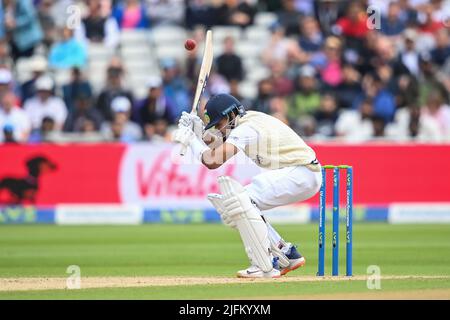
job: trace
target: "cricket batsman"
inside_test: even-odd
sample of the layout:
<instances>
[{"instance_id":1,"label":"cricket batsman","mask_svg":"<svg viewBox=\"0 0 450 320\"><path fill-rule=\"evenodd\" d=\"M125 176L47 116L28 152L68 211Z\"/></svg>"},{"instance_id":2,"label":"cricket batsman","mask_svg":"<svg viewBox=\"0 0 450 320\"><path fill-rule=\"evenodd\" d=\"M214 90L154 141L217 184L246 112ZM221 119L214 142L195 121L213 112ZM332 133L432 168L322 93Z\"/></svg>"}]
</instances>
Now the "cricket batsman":
<instances>
[{"instance_id":1,"label":"cricket batsman","mask_svg":"<svg viewBox=\"0 0 450 320\"><path fill-rule=\"evenodd\" d=\"M313 196L319 191L321 184L321 168L314 151L288 126L274 117L260 112L246 110L236 98L228 94L219 94L210 98L205 107L204 121L194 114L183 113L173 139L189 148L197 159L210 169L216 169L241 150L260 167L266 170L252 178L251 183L245 186L228 176L219 176L218 181L221 194L209 194L208 198L220 215L224 224L236 229L239 233L251 265L246 269L237 272L237 277L250 278L276 278L300 267L305 264L305 258L299 253L294 245L284 240L264 217L263 212L266 210L305 200ZM217 129L219 143L211 140L204 132L210 129Z\"/></svg>"}]
</instances>

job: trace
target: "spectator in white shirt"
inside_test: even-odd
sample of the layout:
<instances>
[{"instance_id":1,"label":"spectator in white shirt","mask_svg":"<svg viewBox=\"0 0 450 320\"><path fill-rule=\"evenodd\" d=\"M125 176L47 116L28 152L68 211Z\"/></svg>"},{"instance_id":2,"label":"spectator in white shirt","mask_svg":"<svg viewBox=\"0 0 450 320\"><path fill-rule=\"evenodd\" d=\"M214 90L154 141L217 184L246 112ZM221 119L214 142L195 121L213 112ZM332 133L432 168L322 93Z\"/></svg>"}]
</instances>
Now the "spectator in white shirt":
<instances>
[{"instance_id":1,"label":"spectator in white shirt","mask_svg":"<svg viewBox=\"0 0 450 320\"><path fill-rule=\"evenodd\" d=\"M35 84L37 95L30 99L25 103L24 108L31 120L32 128L36 129L40 128L43 118L47 116L54 119L56 129L59 130L62 128L67 116L67 109L64 101L60 98L53 95L52 91L54 87L54 82L52 78L47 75L43 75L37 79Z\"/></svg>"},{"instance_id":2,"label":"spectator in white shirt","mask_svg":"<svg viewBox=\"0 0 450 320\"><path fill-rule=\"evenodd\" d=\"M101 129L102 133L106 140L113 141L118 141L126 143L138 141L142 139L142 132L141 127L137 124L129 120L131 112L131 103L127 97L123 96L118 96L112 100L111 107L113 114L113 120L110 122L104 123Z\"/></svg>"},{"instance_id":3,"label":"spectator in white shirt","mask_svg":"<svg viewBox=\"0 0 450 320\"><path fill-rule=\"evenodd\" d=\"M335 125L335 131L337 136L344 138L344 140L351 142L355 142L366 141L370 139L374 136L374 129L372 121L373 113L373 108L372 104L368 99L361 104L360 110L346 110L341 113L338 118Z\"/></svg>"},{"instance_id":4,"label":"spectator in white shirt","mask_svg":"<svg viewBox=\"0 0 450 320\"><path fill-rule=\"evenodd\" d=\"M387 125L386 130L386 136L393 140L400 141L407 141L411 139L415 139L419 141L439 141L440 137L439 128L431 118L424 115L424 110L415 104L411 104L397 111L393 122Z\"/></svg>"},{"instance_id":5,"label":"spectator in white shirt","mask_svg":"<svg viewBox=\"0 0 450 320\"><path fill-rule=\"evenodd\" d=\"M432 90L428 96L427 100L427 104L423 111L422 116L429 121L434 122L434 126L437 128L438 134L433 141L439 142L446 141L450 141L450 107L445 103L441 93L439 90Z\"/></svg>"},{"instance_id":6,"label":"spectator in white shirt","mask_svg":"<svg viewBox=\"0 0 450 320\"><path fill-rule=\"evenodd\" d=\"M20 108L16 104L16 99L15 95L11 92L6 92L0 100L0 142L3 142L5 140L4 133L4 128L9 127L12 132L13 137L16 142L26 142L28 138L31 128L31 124L27 114Z\"/></svg>"}]
</instances>

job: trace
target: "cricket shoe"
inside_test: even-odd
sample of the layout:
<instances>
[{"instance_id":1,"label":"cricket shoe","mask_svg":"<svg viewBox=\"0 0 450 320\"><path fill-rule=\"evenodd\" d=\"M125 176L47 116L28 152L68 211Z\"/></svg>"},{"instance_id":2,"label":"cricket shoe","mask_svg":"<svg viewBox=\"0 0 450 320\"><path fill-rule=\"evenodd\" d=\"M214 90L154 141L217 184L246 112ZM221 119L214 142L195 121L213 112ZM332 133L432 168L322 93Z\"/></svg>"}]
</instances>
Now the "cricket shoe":
<instances>
[{"instance_id":1,"label":"cricket shoe","mask_svg":"<svg viewBox=\"0 0 450 320\"><path fill-rule=\"evenodd\" d=\"M279 270L274 268L271 271L267 272L263 272L259 267L255 266L251 266L245 270L241 270L237 272L237 277L240 278L278 278L282 275L281 274Z\"/></svg>"},{"instance_id":2,"label":"cricket shoe","mask_svg":"<svg viewBox=\"0 0 450 320\"><path fill-rule=\"evenodd\" d=\"M279 268L278 259L277 257L273 258L273 266L272 270L268 272L264 272L257 266L253 265L248 268L244 270L241 270L237 272L237 277L240 278L279 278L281 275Z\"/></svg>"},{"instance_id":3,"label":"cricket shoe","mask_svg":"<svg viewBox=\"0 0 450 320\"><path fill-rule=\"evenodd\" d=\"M282 275L284 275L291 271L298 269L298 268L303 266L306 262L305 258L297 251L296 247L297 246L291 245L290 249L287 251L286 256L289 260L289 264L286 268L281 268L280 273Z\"/></svg>"}]
</instances>

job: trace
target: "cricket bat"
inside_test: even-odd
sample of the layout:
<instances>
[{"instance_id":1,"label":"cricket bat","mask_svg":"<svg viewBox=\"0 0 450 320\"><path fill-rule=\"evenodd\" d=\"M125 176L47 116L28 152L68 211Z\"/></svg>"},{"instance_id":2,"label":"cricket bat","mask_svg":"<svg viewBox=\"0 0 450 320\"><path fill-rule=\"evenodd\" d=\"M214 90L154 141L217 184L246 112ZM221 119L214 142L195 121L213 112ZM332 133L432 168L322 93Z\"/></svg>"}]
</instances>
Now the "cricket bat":
<instances>
[{"instance_id":1,"label":"cricket bat","mask_svg":"<svg viewBox=\"0 0 450 320\"><path fill-rule=\"evenodd\" d=\"M210 72L213 60L213 54L212 31L208 30L206 34L205 44L204 49L203 56L196 89L194 99L193 101L191 114L197 114L201 97L206 87ZM181 148L180 155L184 156L187 150L187 148L184 144Z\"/></svg>"}]
</instances>

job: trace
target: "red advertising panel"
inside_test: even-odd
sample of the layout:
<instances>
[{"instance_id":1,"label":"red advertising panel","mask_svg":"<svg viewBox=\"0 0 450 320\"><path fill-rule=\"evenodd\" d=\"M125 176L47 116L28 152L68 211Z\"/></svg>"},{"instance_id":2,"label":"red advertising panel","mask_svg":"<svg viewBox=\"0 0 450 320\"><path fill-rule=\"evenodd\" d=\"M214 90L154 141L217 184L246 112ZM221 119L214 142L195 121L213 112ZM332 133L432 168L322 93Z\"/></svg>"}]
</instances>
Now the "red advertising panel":
<instances>
[{"instance_id":1,"label":"red advertising panel","mask_svg":"<svg viewBox=\"0 0 450 320\"><path fill-rule=\"evenodd\" d=\"M199 164L174 158L173 144L143 144L131 145L109 144L97 144L93 145L35 145L0 146L0 204L25 203L33 203L39 205L51 205L65 203L128 203L149 206L163 207L168 204L172 206L204 206L206 193L217 192L216 178L224 174L232 176L244 184L249 183L252 177L260 172L258 168L241 155L235 160L216 170L210 171ZM378 204L383 205L395 202L450 202L450 189L448 185L450 178L450 145L407 145L389 144L357 145L318 144L313 146L321 164L346 164L354 166L354 204ZM307 202L317 204L317 196Z\"/></svg>"}]
</instances>

